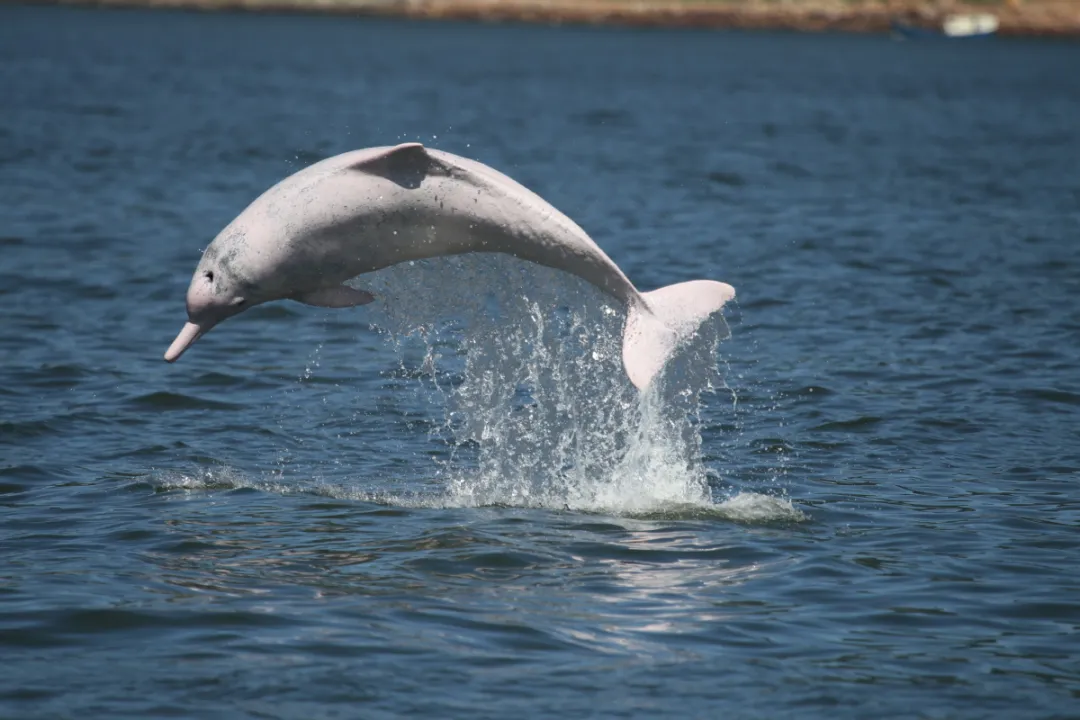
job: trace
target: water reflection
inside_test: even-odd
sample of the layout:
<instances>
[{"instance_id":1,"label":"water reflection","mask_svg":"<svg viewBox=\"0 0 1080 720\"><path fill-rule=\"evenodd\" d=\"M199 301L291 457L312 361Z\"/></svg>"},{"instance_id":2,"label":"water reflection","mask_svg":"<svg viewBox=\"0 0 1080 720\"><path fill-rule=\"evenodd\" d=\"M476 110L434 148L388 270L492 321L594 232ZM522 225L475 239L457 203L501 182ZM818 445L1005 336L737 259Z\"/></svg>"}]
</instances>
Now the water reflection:
<instances>
[{"instance_id":1,"label":"water reflection","mask_svg":"<svg viewBox=\"0 0 1080 720\"><path fill-rule=\"evenodd\" d=\"M264 495L249 491L189 493L186 503L170 503L174 516L164 524L167 539L143 554L152 576L175 592L174 600L248 597L252 613L284 608L298 595L319 600L363 624L395 617L412 624L419 635L435 634L442 643L475 645L478 632L492 648L506 650L527 641L549 649L569 645L594 651L648 658L691 652L678 638L697 644L741 613L737 588L774 571L783 558L747 542L749 527L720 519L660 521L579 515L517 509L389 509L362 502L325 501L302 495Z\"/></svg>"}]
</instances>

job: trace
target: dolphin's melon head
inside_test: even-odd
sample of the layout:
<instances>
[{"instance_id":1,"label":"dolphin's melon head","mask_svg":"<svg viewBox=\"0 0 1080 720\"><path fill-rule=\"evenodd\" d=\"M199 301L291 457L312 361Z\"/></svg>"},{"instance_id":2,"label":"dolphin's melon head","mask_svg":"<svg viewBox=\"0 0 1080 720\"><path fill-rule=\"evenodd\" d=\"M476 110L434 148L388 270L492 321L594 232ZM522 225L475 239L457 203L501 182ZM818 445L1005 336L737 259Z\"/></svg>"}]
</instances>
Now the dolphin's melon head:
<instances>
[{"instance_id":1,"label":"dolphin's melon head","mask_svg":"<svg viewBox=\"0 0 1080 720\"><path fill-rule=\"evenodd\" d=\"M257 284L245 278L239 270L245 245L241 238L223 232L206 250L193 275L186 297L187 323L165 354L167 362L173 362L200 337L220 322L270 298L263 297Z\"/></svg>"}]
</instances>

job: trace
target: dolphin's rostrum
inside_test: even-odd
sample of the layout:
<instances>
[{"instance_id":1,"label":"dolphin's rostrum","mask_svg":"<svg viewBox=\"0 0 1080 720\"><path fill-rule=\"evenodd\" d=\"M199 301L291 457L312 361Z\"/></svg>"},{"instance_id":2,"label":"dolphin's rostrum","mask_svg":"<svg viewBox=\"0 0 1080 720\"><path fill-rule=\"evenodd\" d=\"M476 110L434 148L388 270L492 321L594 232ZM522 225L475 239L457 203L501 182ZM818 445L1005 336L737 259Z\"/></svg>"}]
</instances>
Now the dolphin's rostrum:
<instances>
[{"instance_id":1,"label":"dolphin's rostrum","mask_svg":"<svg viewBox=\"0 0 1080 720\"><path fill-rule=\"evenodd\" d=\"M533 192L484 164L412 143L360 150L326 159L292 175L266 191L226 227L208 247L196 269L187 294L188 322L164 355L171 363L214 325L253 306L273 300L288 299L323 307L349 307L373 302L373 295L343 284L354 277L406 261L473 252L503 253L579 276L625 304L627 315L623 340L623 364L631 382L640 389L648 385L680 342L693 334L706 318L719 311L735 292L725 283L697 279L641 294L614 263L579 226Z\"/></svg>"}]
</instances>

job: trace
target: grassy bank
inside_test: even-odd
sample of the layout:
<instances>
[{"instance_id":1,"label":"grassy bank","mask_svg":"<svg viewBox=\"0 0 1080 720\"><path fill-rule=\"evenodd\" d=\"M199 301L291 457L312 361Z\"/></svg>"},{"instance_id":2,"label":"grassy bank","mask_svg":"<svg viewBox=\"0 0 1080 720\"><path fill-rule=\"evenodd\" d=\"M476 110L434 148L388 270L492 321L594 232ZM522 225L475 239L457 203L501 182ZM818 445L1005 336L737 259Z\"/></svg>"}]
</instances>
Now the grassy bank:
<instances>
[{"instance_id":1,"label":"grassy bank","mask_svg":"<svg viewBox=\"0 0 1080 720\"><path fill-rule=\"evenodd\" d=\"M892 19L899 17L932 26L947 14L961 12L991 12L999 18L1001 35L1080 37L1080 0L820 0L40 0L46 2L87 5L182 8L202 10L233 10L314 12L502 22L533 22L549 24L607 24L611 25L868 32L887 32Z\"/></svg>"}]
</instances>

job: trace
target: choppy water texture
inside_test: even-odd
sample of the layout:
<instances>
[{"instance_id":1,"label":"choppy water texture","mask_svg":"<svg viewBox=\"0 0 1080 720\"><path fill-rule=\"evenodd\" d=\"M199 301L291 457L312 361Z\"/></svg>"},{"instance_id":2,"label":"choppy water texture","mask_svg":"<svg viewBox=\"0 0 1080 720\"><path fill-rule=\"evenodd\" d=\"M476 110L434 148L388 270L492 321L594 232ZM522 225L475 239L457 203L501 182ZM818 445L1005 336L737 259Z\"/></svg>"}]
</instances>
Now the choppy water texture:
<instances>
[{"instance_id":1,"label":"choppy water texture","mask_svg":"<svg viewBox=\"0 0 1080 720\"><path fill-rule=\"evenodd\" d=\"M1080 46L1013 41L907 44L877 38L417 24L337 18L36 9L0 6L0 508L0 716L7 717L629 717L1077 717L1079 705L1080 501ZM381 302L336 312L285 303L258 308L210 332L174 367L160 358L184 320L183 294L202 247L259 192L290 172L337 151L413 139L489 162L533 188L586 227L643 290L699 276L731 282L740 298L726 313L732 336L715 347L716 326L677 362L663 390L639 399L618 371L618 309L578 282L491 257L418 264L365 280Z\"/></svg>"}]
</instances>

